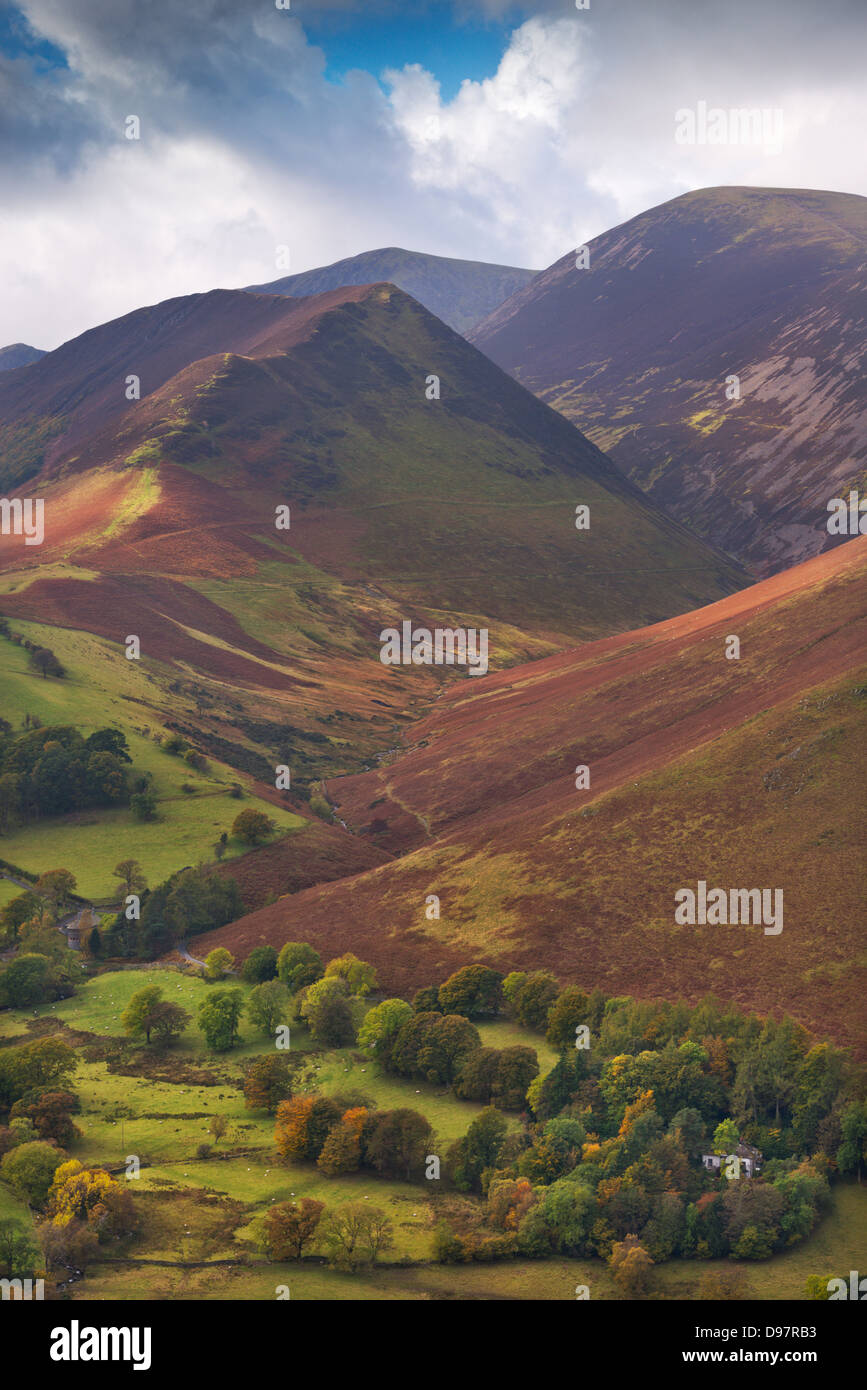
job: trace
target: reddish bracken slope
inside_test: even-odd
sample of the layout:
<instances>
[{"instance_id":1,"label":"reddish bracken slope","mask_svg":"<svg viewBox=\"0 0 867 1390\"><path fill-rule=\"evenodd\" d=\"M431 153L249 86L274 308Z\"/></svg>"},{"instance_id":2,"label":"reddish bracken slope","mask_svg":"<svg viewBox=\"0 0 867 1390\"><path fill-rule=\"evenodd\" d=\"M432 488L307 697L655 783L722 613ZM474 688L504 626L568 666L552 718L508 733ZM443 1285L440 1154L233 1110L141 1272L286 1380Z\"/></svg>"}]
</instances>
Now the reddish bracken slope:
<instances>
[{"instance_id":1,"label":"reddish bracken slope","mask_svg":"<svg viewBox=\"0 0 867 1390\"><path fill-rule=\"evenodd\" d=\"M425 722L412 728L413 748L376 772L330 783L329 792L347 821L384 848L409 851L377 870L293 895L203 939L203 950L221 943L242 954L261 941L310 940L326 952L351 949L377 963L386 988L401 991L436 980L456 962L482 958L505 967L552 968L561 978L646 997L698 997L717 988L748 1007L790 1011L815 1030L854 1045L865 979L858 960L863 943L863 743L867 687L862 669L867 643L867 540L861 539L690 615L452 688ZM683 927L674 923L674 893L701 880L724 888L782 887L785 927L774 936L757 926ZM590 789L576 789L574 768L590 767ZM740 660L725 658L728 637L741 642ZM432 893L439 899L440 918L429 919L425 908Z\"/></svg>"}]
</instances>

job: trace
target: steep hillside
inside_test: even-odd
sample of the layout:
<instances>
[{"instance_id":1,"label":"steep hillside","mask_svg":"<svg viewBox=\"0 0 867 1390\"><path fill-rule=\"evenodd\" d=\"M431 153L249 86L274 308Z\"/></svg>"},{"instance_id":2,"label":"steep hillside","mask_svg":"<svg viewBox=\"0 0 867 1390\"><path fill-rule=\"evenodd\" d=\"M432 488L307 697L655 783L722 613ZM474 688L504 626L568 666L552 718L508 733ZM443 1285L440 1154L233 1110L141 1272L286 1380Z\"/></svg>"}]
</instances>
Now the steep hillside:
<instances>
[{"instance_id":1,"label":"steep hillside","mask_svg":"<svg viewBox=\"0 0 867 1390\"><path fill-rule=\"evenodd\" d=\"M449 326L463 334L534 277L534 271L511 267L437 256L390 247L368 252L319 268L247 288L260 293L304 297L345 286L363 285L388 281L408 293Z\"/></svg>"},{"instance_id":2,"label":"steep hillside","mask_svg":"<svg viewBox=\"0 0 867 1390\"><path fill-rule=\"evenodd\" d=\"M375 772L327 784L342 817L368 841L404 854L394 862L345 882L301 892L210 935L204 943L246 951L262 940L308 939L328 950L348 948L377 962L388 988L402 991L434 981L456 963L481 958L508 968L550 968L565 978L616 993L696 1000L711 989L759 1010L787 1009L819 1032L857 1046L865 979L863 952L863 814L867 612L867 538L858 540L697 612L456 687L409 734L407 749ZM780 934L765 934L761 926L682 926L675 923L675 892L703 880L712 888L782 888L785 920ZM425 916L430 893L440 898L440 919ZM731 636L741 639L740 660L724 655ZM590 787L575 787L579 764L590 769Z\"/></svg>"},{"instance_id":3,"label":"steep hillside","mask_svg":"<svg viewBox=\"0 0 867 1390\"><path fill-rule=\"evenodd\" d=\"M838 543L826 530L828 500L867 486L867 399L864 382L867 306L867 199L853 195L804 190L721 187L691 192L642 214L589 243L589 267L579 269L572 251L500 306L470 334L477 346L579 426L636 484L691 529L747 563L758 576L771 573ZM727 398L727 378L739 377L739 399Z\"/></svg>"}]
</instances>

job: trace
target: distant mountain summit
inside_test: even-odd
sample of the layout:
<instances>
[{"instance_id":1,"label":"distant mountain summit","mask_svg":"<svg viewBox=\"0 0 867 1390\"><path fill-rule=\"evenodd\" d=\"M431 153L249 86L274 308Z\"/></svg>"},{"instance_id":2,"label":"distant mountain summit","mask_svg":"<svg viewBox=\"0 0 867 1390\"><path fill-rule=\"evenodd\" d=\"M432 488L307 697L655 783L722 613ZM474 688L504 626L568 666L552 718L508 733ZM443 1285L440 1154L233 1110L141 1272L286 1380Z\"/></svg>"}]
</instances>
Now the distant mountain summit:
<instances>
[{"instance_id":1,"label":"distant mountain summit","mask_svg":"<svg viewBox=\"0 0 867 1390\"><path fill-rule=\"evenodd\" d=\"M45 355L44 351L22 343L17 343L0 348L0 372L10 370L33 363Z\"/></svg>"},{"instance_id":2,"label":"distant mountain summit","mask_svg":"<svg viewBox=\"0 0 867 1390\"><path fill-rule=\"evenodd\" d=\"M809 190L721 187L692 192L658 206L588 243L588 267L578 269L574 250L536 277L497 309L468 336L486 354L579 426L631 480L691 529L766 575L837 543L826 530L827 502L863 482L867 455L867 394L864 371L867 331L867 198L847 194Z\"/></svg>"},{"instance_id":3,"label":"distant mountain summit","mask_svg":"<svg viewBox=\"0 0 867 1390\"><path fill-rule=\"evenodd\" d=\"M359 254L326 266L247 288L260 293L304 297L347 286L389 282L408 293L444 322L458 332L465 333L532 278L537 272L520 268L437 256L390 247Z\"/></svg>"}]
</instances>

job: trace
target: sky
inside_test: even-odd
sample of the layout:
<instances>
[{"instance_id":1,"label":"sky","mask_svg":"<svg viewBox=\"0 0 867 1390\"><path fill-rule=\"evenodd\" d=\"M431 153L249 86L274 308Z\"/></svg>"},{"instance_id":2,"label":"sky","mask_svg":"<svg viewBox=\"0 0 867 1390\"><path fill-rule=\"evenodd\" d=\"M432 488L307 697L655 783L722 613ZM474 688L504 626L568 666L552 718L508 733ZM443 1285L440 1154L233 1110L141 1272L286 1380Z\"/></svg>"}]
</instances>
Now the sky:
<instances>
[{"instance_id":1,"label":"sky","mask_svg":"<svg viewBox=\"0 0 867 1390\"><path fill-rule=\"evenodd\" d=\"M278 0L20 0L0 8L0 345L22 341L47 350L101 322L175 295L263 282L385 245L540 269L603 231L688 190L721 184L822 188L867 195L867 2L860 0L591 0L583 10L572 0L452 0ZM678 112L697 110L707 108L781 111L783 139L777 144L677 140ZM139 118L139 139L127 139L131 115Z\"/></svg>"}]
</instances>

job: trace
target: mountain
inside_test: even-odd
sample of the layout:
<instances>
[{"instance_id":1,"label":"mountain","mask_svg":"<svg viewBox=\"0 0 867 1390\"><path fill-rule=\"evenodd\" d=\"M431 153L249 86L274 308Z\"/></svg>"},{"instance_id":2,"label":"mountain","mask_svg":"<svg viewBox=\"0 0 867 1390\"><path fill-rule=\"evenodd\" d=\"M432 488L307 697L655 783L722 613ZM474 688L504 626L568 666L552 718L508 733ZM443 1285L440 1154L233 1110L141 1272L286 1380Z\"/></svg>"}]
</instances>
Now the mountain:
<instances>
[{"instance_id":1,"label":"mountain","mask_svg":"<svg viewBox=\"0 0 867 1390\"><path fill-rule=\"evenodd\" d=\"M391 247L368 252L336 262L328 266L284 277L270 283L247 287L258 293L305 297L346 286L364 285L379 282L390 282L410 295L449 326L463 334L534 277L535 271L518 268L430 255Z\"/></svg>"},{"instance_id":2,"label":"mountain","mask_svg":"<svg viewBox=\"0 0 867 1390\"><path fill-rule=\"evenodd\" d=\"M757 576L771 573L839 543L827 533L827 501L867 487L867 397L864 368L867 319L867 199L855 195L807 190L720 187L689 193L650 210L589 242L589 267L578 269L572 251L519 290L472 332L470 341L582 429L649 496L698 534L745 562ZM727 399L727 378L738 376L740 399Z\"/></svg>"},{"instance_id":3,"label":"mountain","mask_svg":"<svg viewBox=\"0 0 867 1390\"><path fill-rule=\"evenodd\" d=\"M327 782L337 813L363 841L398 855L390 864L284 898L200 940L201 954L220 944L243 956L255 944L307 939L326 955L348 949L376 964L385 991L401 993L439 981L458 965L478 960L506 969L550 969L565 982L651 999L699 999L710 991L761 1012L786 1010L819 1034L864 1050L860 1021L864 998L862 812L865 782L860 756L866 731L867 537L862 537L700 610L454 686L404 736L404 746L368 773ZM676 893L701 881L723 889L779 888L784 892L782 931L767 935L761 926L681 926L674 919ZM725 657L731 636L740 637L740 659ZM589 767L590 786L576 787L577 767ZM431 893L439 897L439 919L426 917Z\"/></svg>"},{"instance_id":4,"label":"mountain","mask_svg":"<svg viewBox=\"0 0 867 1390\"><path fill-rule=\"evenodd\" d=\"M45 355L43 351L22 343L17 343L0 348L0 373L33 363Z\"/></svg>"},{"instance_id":5,"label":"mountain","mask_svg":"<svg viewBox=\"0 0 867 1390\"><path fill-rule=\"evenodd\" d=\"M21 372L0 377L0 459L4 486L45 502L45 540L31 547L22 536L0 536L0 612L40 626L41 645L61 648L71 630L82 634L74 655L91 681L113 683L107 652L137 674L124 695L222 761L273 784L275 765L288 762L299 785L364 768L396 743L399 728L458 674L447 666L383 666L379 633L408 619L428 627L487 628L492 668L548 654L564 644L667 617L732 592L744 582L737 568L661 514L581 434L410 297L391 285L346 288L301 300L223 290L164 302L92 330ZM141 664L122 660L129 634L141 639ZM577 505L589 506L590 530L575 530ZM290 507L290 530L276 529L276 508ZM430 374L440 376L440 399L428 399ZM126 399L138 378L142 399Z\"/></svg>"}]
</instances>

